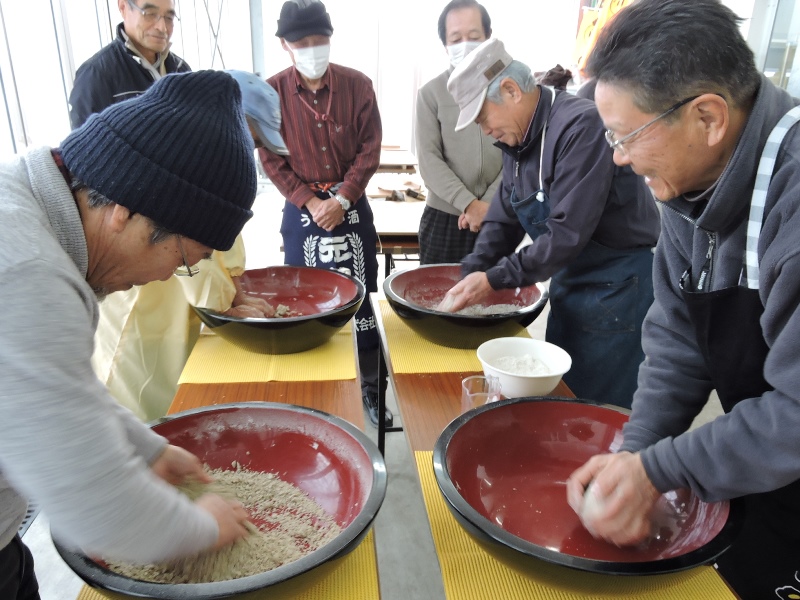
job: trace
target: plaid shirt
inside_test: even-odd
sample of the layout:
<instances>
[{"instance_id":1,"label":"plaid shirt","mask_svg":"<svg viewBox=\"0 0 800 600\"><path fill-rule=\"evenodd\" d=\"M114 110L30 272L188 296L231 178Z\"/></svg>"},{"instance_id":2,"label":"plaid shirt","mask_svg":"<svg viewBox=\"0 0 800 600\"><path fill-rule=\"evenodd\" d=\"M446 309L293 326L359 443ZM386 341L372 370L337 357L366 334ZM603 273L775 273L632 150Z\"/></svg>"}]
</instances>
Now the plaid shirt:
<instances>
[{"instance_id":1,"label":"plaid shirt","mask_svg":"<svg viewBox=\"0 0 800 600\"><path fill-rule=\"evenodd\" d=\"M307 185L316 182L344 182L338 192L354 203L362 196L370 179L379 166L382 129L376 98L371 81L359 71L331 63L322 79L322 86L316 93L306 88L293 66L266 80L277 90L280 97L282 117L281 134L290 152L290 156L279 156L261 149L259 155L266 173L285 198L300 209L315 194Z\"/></svg>"}]
</instances>

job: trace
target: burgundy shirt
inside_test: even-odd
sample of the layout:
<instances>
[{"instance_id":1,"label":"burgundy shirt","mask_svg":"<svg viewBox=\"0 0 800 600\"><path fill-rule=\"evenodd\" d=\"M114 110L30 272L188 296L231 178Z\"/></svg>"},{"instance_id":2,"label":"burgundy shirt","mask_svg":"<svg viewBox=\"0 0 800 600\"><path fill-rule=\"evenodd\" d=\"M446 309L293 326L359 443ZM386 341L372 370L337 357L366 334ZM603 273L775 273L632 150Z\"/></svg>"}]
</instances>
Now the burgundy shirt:
<instances>
[{"instance_id":1,"label":"burgundy shirt","mask_svg":"<svg viewBox=\"0 0 800 600\"><path fill-rule=\"evenodd\" d=\"M358 71L331 63L322 78L322 86L316 93L306 88L293 65L266 81L275 88L280 96L282 117L281 134L290 152L290 156L280 156L261 149L259 155L266 174L286 199L300 209L315 193L308 187L309 183L343 183L338 192L354 203L362 196L370 179L379 166L382 130L376 98L370 79Z\"/></svg>"}]
</instances>

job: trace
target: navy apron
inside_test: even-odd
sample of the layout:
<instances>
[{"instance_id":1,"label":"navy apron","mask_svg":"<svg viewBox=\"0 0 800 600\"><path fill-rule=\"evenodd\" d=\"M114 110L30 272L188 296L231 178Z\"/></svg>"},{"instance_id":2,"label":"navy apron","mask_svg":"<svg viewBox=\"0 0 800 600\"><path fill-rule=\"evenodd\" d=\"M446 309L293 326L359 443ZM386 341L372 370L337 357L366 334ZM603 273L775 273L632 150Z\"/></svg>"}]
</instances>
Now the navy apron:
<instances>
[{"instance_id":1,"label":"navy apron","mask_svg":"<svg viewBox=\"0 0 800 600\"><path fill-rule=\"evenodd\" d=\"M572 357L572 366L563 379L577 397L630 408L637 385L638 371L644 355L641 345L641 328L644 317L653 301L652 280L653 253L649 247L625 250L612 249L590 240L578 256L566 267L552 276L550 284L550 311L546 331L546 340L565 349ZM533 240L548 231L547 220L550 214L550 201L543 184L542 169L546 129L546 123L542 133L539 172L539 190L522 200L516 196L516 188L512 187L510 201L520 223ZM551 107L555 97L554 92L551 98Z\"/></svg>"},{"instance_id":2,"label":"navy apron","mask_svg":"<svg viewBox=\"0 0 800 600\"><path fill-rule=\"evenodd\" d=\"M366 195L362 195L346 213L344 222L329 232L317 226L307 208L299 209L289 201L285 202L281 226L285 256L284 261L286 265L314 267L339 271L357 278L365 285L367 294L377 291L378 266L376 249L377 237L371 208ZM363 391L377 394L379 390L378 371L379 349L379 336L370 301L366 297L355 316L357 343ZM339 202L331 196L335 191L335 186L329 191L315 191L317 197L327 202Z\"/></svg>"},{"instance_id":3,"label":"navy apron","mask_svg":"<svg viewBox=\"0 0 800 600\"><path fill-rule=\"evenodd\" d=\"M764 201L779 147L785 133L800 117L800 109L794 109L783 118L772 133L761 158L748 221L745 284L709 292L691 291L692 275L690 269L685 272L680 283L684 300L697 337L697 342L725 413L730 412L737 403L748 398L757 398L773 388L764 380L763 369L769 349L763 337L760 320L764 309L758 291L757 245L763 218ZM770 598L800 598L800 480L777 490L744 497L745 517L742 531L733 544L717 561L718 570L743 600L758 600Z\"/></svg>"}]
</instances>

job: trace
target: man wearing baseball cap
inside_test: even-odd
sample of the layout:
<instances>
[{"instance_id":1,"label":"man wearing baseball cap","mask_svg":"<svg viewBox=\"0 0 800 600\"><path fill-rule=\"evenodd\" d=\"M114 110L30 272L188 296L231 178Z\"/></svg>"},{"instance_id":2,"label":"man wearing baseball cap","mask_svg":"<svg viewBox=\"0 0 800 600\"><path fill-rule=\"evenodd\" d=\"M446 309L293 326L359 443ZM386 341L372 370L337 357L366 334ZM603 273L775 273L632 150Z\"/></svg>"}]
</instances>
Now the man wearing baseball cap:
<instances>
[{"instance_id":1,"label":"man wearing baseball cap","mask_svg":"<svg viewBox=\"0 0 800 600\"><path fill-rule=\"evenodd\" d=\"M481 301L491 290L521 287L550 280L550 312L545 339L569 351L573 367L563 378L577 396L630 408L639 365L644 358L641 346L641 323L652 301L652 250L658 238L659 216L655 203L638 177L616 170L594 102L537 85L528 67L510 56L499 39L491 38L467 56L449 77L448 88L460 108L456 131L475 121L503 152L503 181L481 227L474 251L461 262L464 279L449 291L441 308L454 311ZM526 233L532 238L532 244L516 250Z\"/></svg>"},{"instance_id":2,"label":"man wearing baseball cap","mask_svg":"<svg viewBox=\"0 0 800 600\"><path fill-rule=\"evenodd\" d=\"M232 69L224 71L232 76L239 85L242 93L242 99L245 116L255 143L256 148L264 148L268 151L277 155L286 156L289 152L283 139L280 134L281 122L280 98L275 90L261 78L250 72Z\"/></svg>"},{"instance_id":3,"label":"man wearing baseball cap","mask_svg":"<svg viewBox=\"0 0 800 600\"><path fill-rule=\"evenodd\" d=\"M240 88L228 74L212 71L165 76L140 97L115 104L90 118L57 148L34 148L0 163L0 191L3 201L0 231L0 299L5 315L0 321L0 515L0 598L38 598L31 556L16 532L26 513L26 497L35 500L49 516L52 528L63 542L88 554L141 564L190 555L210 547L221 547L247 535L247 514L241 504L208 494L193 502L171 485L192 477L207 480L199 459L168 442L115 402L93 372L90 362L100 297L152 281L169 279L177 269L189 270L214 250L228 250L250 217L256 190L256 172L252 141L243 117Z\"/></svg>"}]
</instances>

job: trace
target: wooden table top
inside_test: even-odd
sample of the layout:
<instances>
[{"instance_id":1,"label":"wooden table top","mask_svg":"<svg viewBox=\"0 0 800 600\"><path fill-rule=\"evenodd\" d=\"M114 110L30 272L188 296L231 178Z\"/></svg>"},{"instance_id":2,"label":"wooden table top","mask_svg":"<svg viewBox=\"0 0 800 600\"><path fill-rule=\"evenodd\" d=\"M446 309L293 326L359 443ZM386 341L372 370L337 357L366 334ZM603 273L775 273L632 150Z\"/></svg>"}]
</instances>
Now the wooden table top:
<instances>
[{"instance_id":1,"label":"wooden table top","mask_svg":"<svg viewBox=\"0 0 800 600\"><path fill-rule=\"evenodd\" d=\"M461 382L465 377L483 374L479 372L464 372L458 373L413 374L392 374L396 399L402 418L404 430L412 451L432 451L436 441L441 433L450 422L460 415L461 389ZM560 382L551 395L574 398L575 396L564 383ZM390 357L386 362L391 372Z\"/></svg>"},{"instance_id":2,"label":"wooden table top","mask_svg":"<svg viewBox=\"0 0 800 600\"><path fill-rule=\"evenodd\" d=\"M398 374L394 372L385 328L379 304L382 295L373 293L370 297L389 374L393 383L396 401L402 417L403 427L412 452L433 450L436 440L448 424L461 413L461 381L468 376L483 374L479 372L459 372ZM551 394L553 396L574 398L574 395L562 380Z\"/></svg>"},{"instance_id":3,"label":"wooden table top","mask_svg":"<svg viewBox=\"0 0 800 600\"><path fill-rule=\"evenodd\" d=\"M282 381L217 384L181 384L169 410L169 414L195 408L235 402L256 401L283 402L324 411L344 419L363 430L365 425L362 406L360 385L356 379L348 380L280 382Z\"/></svg>"}]
</instances>

